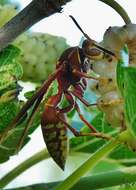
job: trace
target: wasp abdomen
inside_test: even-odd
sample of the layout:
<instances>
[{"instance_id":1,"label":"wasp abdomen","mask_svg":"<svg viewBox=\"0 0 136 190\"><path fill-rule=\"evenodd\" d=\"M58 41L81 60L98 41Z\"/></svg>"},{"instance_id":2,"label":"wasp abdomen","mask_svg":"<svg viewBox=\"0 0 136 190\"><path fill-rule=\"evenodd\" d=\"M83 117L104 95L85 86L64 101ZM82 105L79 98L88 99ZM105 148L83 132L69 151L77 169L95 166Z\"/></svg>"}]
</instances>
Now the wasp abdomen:
<instances>
[{"instance_id":1,"label":"wasp abdomen","mask_svg":"<svg viewBox=\"0 0 136 190\"><path fill-rule=\"evenodd\" d=\"M56 163L64 170L66 160L68 152L68 145L67 130L65 126L62 122L58 122L57 124L52 124L42 125L42 129L44 140L45 142L49 153Z\"/></svg>"}]
</instances>

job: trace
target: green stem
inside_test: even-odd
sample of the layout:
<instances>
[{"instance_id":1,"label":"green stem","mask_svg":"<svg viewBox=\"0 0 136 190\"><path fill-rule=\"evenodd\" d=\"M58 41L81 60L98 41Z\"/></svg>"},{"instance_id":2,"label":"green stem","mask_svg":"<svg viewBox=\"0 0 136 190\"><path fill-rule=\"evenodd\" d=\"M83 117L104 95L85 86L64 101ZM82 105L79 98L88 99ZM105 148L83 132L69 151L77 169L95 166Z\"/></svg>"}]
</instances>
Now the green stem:
<instances>
[{"instance_id":1,"label":"green stem","mask_svg":"<svg viewBox=\"0 0 136 190\"><path fill-rule=\"evenodd\" d=\"M78 182L83 175L84 175L97 164L101 161L101 159L108 155L119 143L120 142L116 139L115 139L111 141L105 145L97 151L82 165L74 172L65 180L59 185L55 188L53 189L56 190L69 190L74 184Z\"/></svg>"},{"instance_id":2,"label":"green stem","mask_svg":"<svg viewBox=\"0 0 136 190\"><path fill-rule=\"evenodd\" d=\"M0 180L0 189L3 188L8 184L19 175L25 171L27 169L39 162L49 157L49 156L46 150L44 149L33 156L26 160L11 171L7 174L1 179Z\"/></svg>"},{"instance_id":3,"label":"green stem","mask_svg":"<svg viewBox=\"0 0 136 190\"><path fill-rule=\"evenodd\" d=\"M46 150L45 149L37 153L31 157L20 164L11 171L5 175L5 176L0 179L0 188L4 188L7 185L18 176L26 170L30 168L32 166L45 159L49 157L49 156ZM92 164L95 164L95 159L96 159L100 160L101 156L102 153L103 156L101 157L105 156L103 154L107 155L109 151L110 152L115 145L116 147L116 145L118 141L114 141L110 143L104 147L94 154L91 158L92 160ZM107 153L104 151L108 151Z\"/></svg>"},{"instance_id":4,"label":"green stem","mask_svg":"<svg viewBox=\"0 0 136 190\"><path fill-rule=\"evenodd\" d=\"M104 188L114 186L126 184L131 184L135 182L136 180L136 166L132 166L134 167L125 168L118 170L116 170L112 172L107 172L99 174L96 174L92 176L84 177L76 184L69 190L76 190L74 189L83 190L85 187L85 190L96 189ZM57 182L55 182L43 184L38 184L29 186L19 189L21 188L14 189L17 190L24 190L29 188L27 187L30 187L32 190L36 186L37 189L50 189L54 187L60 183L59 181Z\"/></svg>"},{"instance_id":5,"label":"green stem","mask_svg":"<svg viewBox=\"0 0 136 190\"><path fill-rule=\"evenodd\" d=\"M121 185L130 183L134 183L136 180L136 167L131 167L127 168L123 168L119 170L116 170L112 172L107 172L99 174L96 175L83 178L79 181L80 182L74 185L70 190L78 189L79 190L83 189L85 186L85 190L95 189L104 188L108 187Z\"/></svg>"},{"instance_id":6,"label":"green stem","mask_svg":"<svg viewBox=\"0 0 136 190\"><path fill-rule=\"evenodd\" d=\"M115 1L113 0L98 0L102 2L103 2L113 8L122 18L126 24L132 23L131 22L131 20L128 15L124 8L119 4Z\"/></svg>"},{"instance_id":7,"label":"green stem","mask_svg":"<svg viewBox=\"0 0 136 190\"><path fill-rule=\"evenodd\" d=\"M50 155L47 155L47 153L45 149L43 149L43 150L37 153L20 164L11 171L6 174L5 176L0 179L0 188L5 187L7 185L19 175L34 165L43 160L50 157ZM76 152L74 151L80 151L80 149L84 148L79 146L77 146L77 150L75 150L73 147L71 151L70 150L70 154L72 153L73 155L73 151ZM98 140L100 140L99 138ZM87 147L87 144L86 145Z\"/></svg>"},{"instance_id":8,"label":"green stem","mask_svg":"<svg viewBox=\"0 0 136 190\"><path fill-rule=\"evenodd\" d=\"M134 183L136 180L136 166L132 166L134 167L128 167L113 171L114 172L106 172L98 174L91 176L83 177L78 183L73 186L70 190L76 190L74 189L83 190L85 187L85 190L87 190L103 188L114 186L122 185L125 184ZM13 190L24 190L29 188L34 189L35 186L38 189L43 189L48 188L46 189L51 189L60 183L60 181L56 182L54 182L43 184L38 184L29 186L22 188L16 188Z\"/></svg>"}]
</instances>

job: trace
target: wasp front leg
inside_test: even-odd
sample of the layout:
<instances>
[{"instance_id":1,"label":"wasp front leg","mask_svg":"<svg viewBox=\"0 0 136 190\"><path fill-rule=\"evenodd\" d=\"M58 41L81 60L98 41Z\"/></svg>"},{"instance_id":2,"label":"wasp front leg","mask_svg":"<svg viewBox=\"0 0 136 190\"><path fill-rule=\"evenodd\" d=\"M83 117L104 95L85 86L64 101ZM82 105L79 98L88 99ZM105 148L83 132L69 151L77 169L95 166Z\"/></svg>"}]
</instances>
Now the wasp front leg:
<instances>
[{"instance_id":1,"label":"wasp front leg","mask_svg":"<svg viewBox=\"0 0 136 190\"><path fill-rule=\"evenodd\" d=\"M74 89L70 90L69 89L69 93L70 93L79 99L84 105L88 107L89 105L90 107L90 103L88 102L83 98L85 89L87 88L87 83L85 79L83 78L82 82L84 83L79 82L79 83L73 85Z\"/></svg>"},{"instance_id":2,"label":"wasp front leg","mask_svg":"<svg viewBox=\"0 0 136 190\"><path fill-rule=\"evenodd\" d=\"M75 69L71 72L76 76L81 77L82 77L95 80L98 80L98 78L91 76L84 72L79 71Z\"/></svg>"},{"instance_id":3,"label":"wasp front leg","mask_svg":"<svg viewBox=\"0 0 136 190\"><path fill-rule=\"evenodd\" d=\"M97 133L97 130L86 120L82 114L81 115L80 109L77 103L76 104L76 100L75 102L72 96L68 91L67 93L67 99L71 105L72 102L74 106L74 107L76 110L80 118L85 124L86 125L95 133Z\"/></svg>"}]
</instances>

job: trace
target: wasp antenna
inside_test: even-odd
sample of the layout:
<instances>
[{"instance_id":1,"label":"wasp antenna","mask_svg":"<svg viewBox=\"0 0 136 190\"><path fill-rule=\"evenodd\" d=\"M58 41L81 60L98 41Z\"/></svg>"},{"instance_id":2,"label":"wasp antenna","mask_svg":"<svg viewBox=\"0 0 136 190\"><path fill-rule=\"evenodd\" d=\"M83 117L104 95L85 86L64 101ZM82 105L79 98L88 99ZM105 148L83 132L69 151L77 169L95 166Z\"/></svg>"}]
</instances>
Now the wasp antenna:
<instances>
[{"instance_id":1,"label":"wasp antenna","mask_svg":"<svg viewBox=\"0 0 136 190\"><path fill-rule=\"evenodd\" d=\"M105 47L100 46L95 43L94 42L94 46L95 46L100 49L104 52L115 57L116 57L115 53L104 48Z\"/></svg>"},{"instance_id":2,"label":"wasp antenna","mask_svg":"<svg viewBox=\"0 0 136 190\"><path fill-rule=\"evenodd\" d=\"M76 20L72 15L69 15L69 16L73 21L78 28L84 35L88 40L89 38L89 40L94 42L95 41L91 39L83 30Z\"/></svg>"},{"instance_id":3,"label":"wasp antenna","mask_svg":"<svg viewBox=\"0 0 136 190\"><path fill-rule=\"evenodd\" d=\"M108 50L103 47L100 46L86 34L76 20L72 15L69 15L69 16L73 21L78 28L88 40L92 42L94 46L95 46L100 49L106 53L111 55L114 56L116 55L112 52Z\"/></svg>"}]
</instances>

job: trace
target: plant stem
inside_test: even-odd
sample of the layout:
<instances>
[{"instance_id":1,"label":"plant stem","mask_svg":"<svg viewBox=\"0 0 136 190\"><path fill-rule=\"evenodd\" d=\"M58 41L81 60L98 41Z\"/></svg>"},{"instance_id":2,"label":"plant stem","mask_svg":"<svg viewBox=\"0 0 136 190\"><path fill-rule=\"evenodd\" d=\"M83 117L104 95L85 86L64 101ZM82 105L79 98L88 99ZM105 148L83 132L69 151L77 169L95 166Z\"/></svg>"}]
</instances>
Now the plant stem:
<instances>
[{"instance_id":1,"label":"plant stem","mask_svg":"<svg viewBox=\"0 0 136 190\"><path fill-rule=\"evenodd\" d=\"M5 176L0 179L0 188L4 188L7 185L18 176L26 170L28 169L39 162L45 159L49 158L49 156L46 150L45 149L37 153L31 157L20 164L11 171L5 175ZM97 163L101 158L102 157L106 156L118 143L117 139L116 141L112 141L108 144L103 147L94 154L87 162L88 163L90 162L91 165L89 167L91 168L97 164ZM87 166L83 166L82 172L84 172L86 168L86 167ZM84 164L86 165L86 163Z\"/></svg>"},{"instance_id":2,"label":"plant stem","mask_svg":"<svg viewBox=\"0 0 136 190\"><path fill-rule=\"evenodd\" d=\"M72 0L65 0L59 1L61 0L56 0L54 4L53 1L54 0L33 0L32 2L19 13L14 17L0 29L0 50L5 47L17 37L26 30L30 28L33 25L42 19L47 17L55 13L61 12L62 8L61 6ZM58 24L59 26L59 23Z\"/></svg>"},{"instance_id":3,"label":"plant stem","mask_svg":"<svg viewBox=\"0 0 136 190\"><path fill-rule=\"evenodd\" d=\"M85 187L85 190L87 190L103 188L120 185L126 184L133 183L136 181L136 166L132 166L134 167L128 167L113 171L114 172L106 172L98 174L92 175L94 176L83 177L78 183L73 186L70 190L76 190L74 189L83 190ZM60 183L60 181L56 182L55 182L43 184L38 184L29 186L32 190L36 186L37 189L45 189L45 188L49 189L54 187ZM28 186L26 187L20 189L23 190L28 189ZM15 190L19 190L20 188L15 188ZM64 188L63 190L65 190Z\"/></svg>"},{"instance_id":4,"label":"plant stem","mask_svg":"<svg viewBox=\"0 0 136 190\"><path fill-rule=\"evenodd\" d=\"M131 22L131 20L128 15L124 8L119 4L115 1L113 0L98 0L102 2L103 2L111 7L121 16L125 23L126 24L132 23Z\"/></svg>"},{"instance_id":5,"label":"plant stem","mask_svg":"<svg viewBox=\"0 0 136 190\"><path fill-rule=\"evenodd\" d=\"M82 187L86 187L86 190L94 189L103 188L114 186L130 183L132 183L136 181L136 167L134 166L135 167L123 168L119 170L116 170L112 172L107 172L103 173L88 177L81 179L80 182L75 185L71 190L77 189L80 190L84 188Z\"/></svg>"},{"instance_id":6,"label":"plant stem","mask_svg":"<svg viewBox=\"0 0 136 190\"><path fill-rule=\"evenodd\" d=\"M0 178L0 189L5 187L8 184L15 178L22 173L27 169L41 161L49 157L49 156L46 150L44 149L33 156L26 160L16 167L2 178L1 180Z\"/></svg>"},{"instance_id":7,"label":"plant stem","mask_svg":"<svg viewBox=\"0 0 136 190\"><path fill-rule=\"evenodd\" d=\"M84 175L91 169L106 156L119 144L119 141L117 139L113 139L115 140L112 140L97 151L82 165L74 172L65 180L59 185L55 188L53 189L56 190L69 190L74 184L78 182L83 175Z\"/></svg>"},{"instance_id":8,"label":"plant stem","mask_svg":"<svg viewBox=\"0 0 136 190\"><path fill-rule=\"evenodd\" d=\"M45 159L49 158L50 156L44 148L43 150L37 153L23 162L21 163L11 171L6 174L5 176L0 179L0 188L4 188L7 185L13 180L17 177L22 173L34 165ZM75 150L76 149L71 148L73 149L69 152L73 153L74 150L74 155L76 154ZM76 150L76 151L80 151L80 147Z\"/></svg>"}]
</instances>

